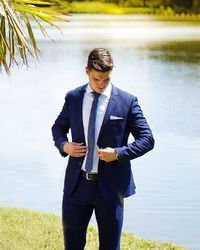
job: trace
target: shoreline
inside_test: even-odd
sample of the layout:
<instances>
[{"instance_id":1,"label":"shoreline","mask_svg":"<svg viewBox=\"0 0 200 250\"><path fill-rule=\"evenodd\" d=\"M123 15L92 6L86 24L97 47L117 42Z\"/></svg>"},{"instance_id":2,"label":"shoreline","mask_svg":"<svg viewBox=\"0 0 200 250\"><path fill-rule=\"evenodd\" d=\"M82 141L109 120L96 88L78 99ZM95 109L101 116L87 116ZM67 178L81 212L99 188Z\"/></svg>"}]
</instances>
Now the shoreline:
<instances>
[{"instance_id":1,"label":"shoreline","mask_svg":"<svg viewBox=\"0 0 200 250\"><path fill-rule=\"evenodd\" d=\"M22 208L15 208L5 207L0 205L0 249L13 249L17 250L34 249L47 249L52 250L54 249L59 250L63 250L63 240L61 220L60 216L54 214L41 212L36 211ZM127 249L136 250L154 249L177 250L186 250L186 247L178 246L170 242L163 242L152 240L145 240L138 237L131 233L123 232L121 240L121 246L122 250L129 250ZM98 250L98 234L96 226L92 226L90 225L88 229L86 250Z\"/></svg>"},{"instance_id":2,"label":"shoreline","mask_svg":"<svg viewBox=\"0 0 200 250\"><path fill-rule=\"evenodd\" d=\"M200 19L200 7L197 11L190 9L181 9L175 10L170 7L165 8L161 6L159 9L159 7L155 8L151 7L133 7L124 5L120 5L112 3L106 3L98 1L82 1L84 2L72 1L74 2L70 2L63 4L62 3L60 7L58 7L61 11L70 14L68 15L75 14L97 14L103 15L101 14L116 15L145 15L153 17L158 17L166 19L170 18L190 20L195 20L199 21Z\"/></svg>"},{"instance_id":3,"label":"shoreline","mask_svg":"<svg viewBox=\"0 0 200 250\"><path fill-rule=\"evenodd\" d=\"M189 23L194 24L198 26L200 26L200 17L197 18L180 16L167 16L155 15L135 14L126 14L120 15L116 14L96 13L98 14L88 13L69 13L67 17L69 21L75 17L76 17L76 20L84 20L91 19L100 21L104 22L112 20L118 21L122 20L129 21L136 21L163 22L177 22L191 24ZM103 21L102 19L103 16Z\"/></svg>"}]
</instances>

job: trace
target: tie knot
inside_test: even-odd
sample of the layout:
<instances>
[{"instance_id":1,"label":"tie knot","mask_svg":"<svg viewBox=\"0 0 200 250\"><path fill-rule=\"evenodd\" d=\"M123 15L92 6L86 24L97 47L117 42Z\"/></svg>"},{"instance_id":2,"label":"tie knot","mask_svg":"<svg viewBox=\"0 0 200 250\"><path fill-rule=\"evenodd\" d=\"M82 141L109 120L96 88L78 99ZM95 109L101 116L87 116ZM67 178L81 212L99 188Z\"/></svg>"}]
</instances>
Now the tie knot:
<instances>
[{"instance_id":1,"label":"tie knot","mask_svg":"<svg viewBox=\"0 0 200 250\"><path fill-rule=\"evenodd\" d=\"M94 97L94 99L98 99L101 94L93 91L92 93Z\"/></svg>"}]
</instances>

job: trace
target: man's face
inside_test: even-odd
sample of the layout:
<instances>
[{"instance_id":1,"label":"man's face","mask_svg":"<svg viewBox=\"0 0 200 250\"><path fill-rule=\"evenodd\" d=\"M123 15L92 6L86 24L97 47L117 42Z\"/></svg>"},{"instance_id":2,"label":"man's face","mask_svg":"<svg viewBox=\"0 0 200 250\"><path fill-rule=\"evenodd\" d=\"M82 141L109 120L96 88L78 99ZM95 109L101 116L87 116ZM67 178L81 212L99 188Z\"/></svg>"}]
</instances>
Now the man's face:
<instances>
[{"instance_id":1,"label":"man's face","mask_svg":"<svg viewBox=\"0 0 200 250\"><path fill-rule=\"evenodd\" d=\"M86 66L86 73L88 76L89 80L89 84L92 89L96 92L98 93L102 93L105 90L109 83L112 71L105 72L101 72L94 69L88 69Z\"/></svg>"}]
</instances>

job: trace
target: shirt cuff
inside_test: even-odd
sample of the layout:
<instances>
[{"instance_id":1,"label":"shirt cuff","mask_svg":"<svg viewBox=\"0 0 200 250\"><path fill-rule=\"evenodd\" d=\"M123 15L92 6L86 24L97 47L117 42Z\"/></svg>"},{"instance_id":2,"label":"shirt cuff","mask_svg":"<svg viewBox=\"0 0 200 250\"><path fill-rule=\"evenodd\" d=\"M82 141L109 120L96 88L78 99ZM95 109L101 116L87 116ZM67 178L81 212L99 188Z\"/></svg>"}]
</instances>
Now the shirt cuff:
<instances>
[{"instance_id":1,"label":"shirt cuff","mask_svg":"<svg viewBox=\"0 0 200 250\"><path fill-rule=\"evenodd\" d=\"M114 150L115 150L116 156L116 160L119 160L119 151L116 147Z\"/></svg>"},{"instance_id":2,"label":"shirt cuff","mask_svg":"<svg viewBox=\"0 0 200 250\"><path fill-rule=\"evenodd\" d=\"M63 149L64 148L64 144L68 142L69 141L65 141L61 144L60 149L60 151L63 153L65 153Z\"/></svg>"}]
</instances>

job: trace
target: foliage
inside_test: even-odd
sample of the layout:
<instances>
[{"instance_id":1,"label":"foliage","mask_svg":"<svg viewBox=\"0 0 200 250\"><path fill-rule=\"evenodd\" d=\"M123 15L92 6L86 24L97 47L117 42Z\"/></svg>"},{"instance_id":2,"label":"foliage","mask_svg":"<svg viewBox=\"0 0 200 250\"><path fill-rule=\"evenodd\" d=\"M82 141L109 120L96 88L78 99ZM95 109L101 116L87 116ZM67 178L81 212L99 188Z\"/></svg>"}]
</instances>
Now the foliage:
<instances>
[{"instance_id":1,"label":"foliage","mask_svg":"<svg viewBox=\"0 0 200 250\"><path fill-rule=\"evenodd\" d=\"M0 249L8 250L12 249L19 250L38 250L42 249L55 250L63 250L63 239L61 221L60 217L52 214L41 213L29 210L22 209L16 208L10 208L0 207ZM123 233L121 241L121 250L143 250L147 249L156 250L183 250L186 248L175 246L170 243L163 243L156 241L143 240L129 233ZM98 235L97 228L91 225L88 230L87 239L87 243L86 250L98 250Z\"/></svg>"},{"instance_id":2,"label":"foliage","mask_svg":"<svg viewBox=\"0 0 200 250\"><path fill-rule=\"evenodd\" d=\"M102 14L100 13L107 14L119 14L117 15L126 14L139 14L137 13L144 14L150 14L152 10L149 8L134 8L117 6L117 5L109 3L95 2L87 2L89 1L83 2L79 2L75 1L70 4L66 10L69 13L79 13Z\"/></svg>"},{"instance_id":3,"label":"foliage","mask_svg":"<svg viewBox=\"0 0 200 250\"><path fill-rule=\"evenodd\" d=\"M102 13L107 14L121 14L120 8L117 6L113 4L104 4L100 2L80 2L74 1L76 2L72 2L69 9L68 10L69 13L85 13L98 14Z\"/></svg>"},{"instance_id":4,"label":"foliage","mask_svg":"<svg viewBox=\"0 0 200 250\"><path fill-rule=\"evenodd\" d=\"M170 7L174 8L175 7L194 8L196 8L200 7L200 0L101 0L101 2L112 3L119 5L133 7L150 7L159 8L160 6L164 6L164 8ZM64 0L55 0L64 3L67 1ZM87 2L89 0L80 0L77 2L82 2L86 1ZM73 2L78 0L69 0L68 2ZM94 0L90 0L90 2L96 1Z\"/></svg>"},{"instance_id":5,"label":"foliage","mask_svg":"<svg viewBox=\"0 0 200 250\"><path fill-rule=\"evenodd\" d=\"M200 0L186 1L186 0L181 1L177 0L96 0L71 0L67 2L63 0L55 0L60 1L61 5L66 12L73 13L82 13L100 14L98 13L105 14L155 14L167 16L172 16L178 13L200 13L200 8L197 7L200 6ZM193 9L192 6L197 6ZM198 2L199 1L199 5Z\"/></svg>"},{"instance_id":6,"label":"foliage","mask_svg":"<svg viewBox=\"0 0 200 250\"><path fill-rule=\"evenodd\" d=\"M2 65L9 75L11 65L14 63L18 64L16 57L18 53L24 64L28 65L27 55L28 53L34 56L38 56L39 51L32 27L34 21L45 36L48 37L48 35L42 23L43 22L47 23L55 28L60 29L55 23L55 21L64 21L64 18L57 15L64 15L61 12L53 9L54 6L53 3L48 0L0 0L0 70Z\"/></svg>"},{"instance_id":7,"label":"foliage","mask_svg":"<svg viewBox=\"0 0 200 250\"><path fill-rule=\"evenodd\" d=\"M170 7L164 8L162 5L160 8L155 10L155 13L160 15L167 16L174 16L175 14L174 10Z\"/></svg>"},{"instance_id":8,"label":"foliage","mask_svg":"<svg viewBox=\"0 0 200 250\"><path fill-rule=\"evenodd\" d=\"M189 20L199 21L200 17L200 15L198 15L198 11L196 12L197 14L193 16L194 10L188 10L184 8L177 7L176 9L169 6L165 8L164 6L156 7L152 5L151 7L131 7L131 5L128 1L135 1L133 0L129 0L123 3L124 4L117 5L113 3L104 2L97 0L99 1L90 1L86 0L88 1L83 1L81 2L77 1L71 2L64 6L62 6L64 11L68 13L89 14L113 14L117 15L130 14L137 14L152 15L152 18L156 18L159 14L159 16L168 17L176 17L178 21L179 20L181 15L181 21L183 17L183 19ZM186 15L187 13L191 15ZM122 0L120 0L121 2L122 4Z\"/></svg>"}]
</instances>

